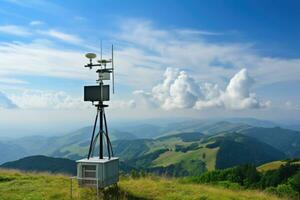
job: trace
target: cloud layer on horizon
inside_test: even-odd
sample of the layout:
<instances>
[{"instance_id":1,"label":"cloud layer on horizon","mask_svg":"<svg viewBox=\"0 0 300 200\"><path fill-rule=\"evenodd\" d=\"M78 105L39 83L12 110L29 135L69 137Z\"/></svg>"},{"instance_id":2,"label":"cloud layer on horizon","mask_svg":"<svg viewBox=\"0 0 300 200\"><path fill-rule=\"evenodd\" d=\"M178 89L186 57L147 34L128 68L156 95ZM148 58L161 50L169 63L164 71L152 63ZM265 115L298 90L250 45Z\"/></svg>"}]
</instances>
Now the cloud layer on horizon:
<instances>
[{"instance_id":1,"label":"cloud layer on horizon","mask_svg":"<svg viewBox=\"0 0 300 200\"><path fill-rule=\"evenodd\" d=\"M218 84L207 83L199 84L186 72L171 68L167 68L164 74L164 78L163 82L153 87L150 93L142 90L134 91L134 94L141 98L143 102L147 103L149 105L162 108L166 110L177 109L186 109L193 108L199 110L210 108L222 108L235 110L246 109L256 109L270 107L270 101L265 102L258 100L255 94L251 92L251 88L253 85L254 81L248 74L246 69L242 69L232 77L224 90L219 88Z\"/></svg>"}]
</instances>

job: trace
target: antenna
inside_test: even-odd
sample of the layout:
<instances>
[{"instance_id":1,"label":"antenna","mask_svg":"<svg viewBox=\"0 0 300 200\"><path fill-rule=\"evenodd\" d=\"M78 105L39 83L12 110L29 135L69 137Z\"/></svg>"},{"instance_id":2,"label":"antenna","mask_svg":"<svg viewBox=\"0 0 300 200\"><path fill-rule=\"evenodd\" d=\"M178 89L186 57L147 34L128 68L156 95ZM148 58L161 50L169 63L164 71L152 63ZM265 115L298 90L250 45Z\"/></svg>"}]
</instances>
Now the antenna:
<instances>
[{"instance_id":1,"label":"antenna","mask_svg":"<svg viewBox=\"0 0 300 200\"><path fill-rule=\"evenodd\" d=\"M113 53L114 49L113 44L112 45L112 56L111 54L112 58L112 83L113 89L112 90L114 95L114 89L115 91L114 87L115 89L114 84L115 86L114 81L114 73L115 75L114 70L114 51Z\"/></svg>"},{"instance_id":2,"label":"antenna","mask_svg":"<svg viewBox=\"0 0 300 200\"><path fill-rule=\"evenodd\" d=\"M100 60L102 60L102 39L100 42Z\"/></svg>"}]
</instances>

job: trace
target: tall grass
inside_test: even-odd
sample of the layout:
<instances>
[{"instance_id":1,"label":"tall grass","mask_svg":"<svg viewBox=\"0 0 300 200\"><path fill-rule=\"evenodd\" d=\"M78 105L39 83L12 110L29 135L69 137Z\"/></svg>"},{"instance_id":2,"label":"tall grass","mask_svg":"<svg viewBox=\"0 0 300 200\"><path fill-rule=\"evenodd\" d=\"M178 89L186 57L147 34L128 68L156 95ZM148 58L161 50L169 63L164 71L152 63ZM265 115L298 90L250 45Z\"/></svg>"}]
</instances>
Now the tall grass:
<instances>
[{"instance_id":1,"label":"tall grass","mask_svg":"<svg viewBox=\"0 0 300 200\"><path fill-rule=\"evenodd\" d=\"M279 200L277 198L258 191L230 190L211 186L195 184L183 184L177 179L169 179L162 177L149 176L141 178L134 179L126 177L122 177L117 187L111 187L101 192L101 195L97 198L95 189L83 188L78 188L76 181L73 181L73 199L77 200L118 199L122 200L131 199L143 200L148 199L161 199L166 200L170 199L189 200L241 200L247 199L264 200ZM29 173L12 170L0 170L0 200L70 200L70 179L67 175L59 174L54 175L47 173Z\"/></svg>"}]
</instances>

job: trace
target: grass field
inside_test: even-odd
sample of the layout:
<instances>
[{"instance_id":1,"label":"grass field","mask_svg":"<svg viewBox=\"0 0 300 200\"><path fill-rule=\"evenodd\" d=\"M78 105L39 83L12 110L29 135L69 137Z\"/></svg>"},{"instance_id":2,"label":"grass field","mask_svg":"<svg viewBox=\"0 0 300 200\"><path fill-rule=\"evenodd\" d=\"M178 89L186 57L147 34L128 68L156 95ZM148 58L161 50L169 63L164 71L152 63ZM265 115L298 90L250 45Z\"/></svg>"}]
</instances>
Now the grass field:
<instances>
[{"instance_id":1,"label":"grass field","mask_svg":"<svg viewBox=\"0 0 300 200\"><path fill-rule=\"evenodd\" d=\"M203 147L203 148L195 150L196 151L189 151L185 153L181 152L171 151L167 151L159 156L158 158L153 161L153 166L162 166L164 167L173 164L181 162L179 161L192 160L190 159L200 160L204 161L208 170L214 170L215 168L216 156L218 149L219 148L211 149L207 148Z\"/></svg>"},{"instance_id":2,"label":"grass field","mask_svg":"<svg viewBox=\"0 0 300 200\"><path fill-rule=\"evenodd\" d=\"M257 166L257 170L261 172L264 171L272 170L277 169L282 165L286 163L287 162L281 161L272 161L274 162L270 162L262 165L258 167Z\"/></svg>"},{"instance_id":3,"label":"grass field","mask_svg":"<svg viewBox=\"0 0 300 200\"><path fill-rule=\"evenodd\" d=\"M257 166L257 170L261 172L271 170L277 169L282 165L286 164L288 162L284 161L275 161L267 163L266 163L258 167ZM300 161L296 161L294 162L290 162L293 164L300 164Z\"/></svg>"},{"instance_id":4,"label":"grass field","mask_svg":"<svg viewBox=\"0 0 300 200\"><path fill-rule=\"evenodd\" d=\"M186 200L200 200L244 200L248 199L259 200L278 200L280 199L258 191L233 190L225 189L218 187L194 184L186 184L182 183L177 179L169 179L158 177L147 177L138 179L126 178L121 178L118 187L112 187L104 191L99 199L136 199L141 200L150 199L173 200L171 199ZM65 175L53 175L46 173L24 173L17 171L0 170L0 200L65 200L70 199L70 178ZM95 190L84 188L79 188L74 180L73 199L80 200L90 200L97 199Z\"/></svg>"}]
</instances>

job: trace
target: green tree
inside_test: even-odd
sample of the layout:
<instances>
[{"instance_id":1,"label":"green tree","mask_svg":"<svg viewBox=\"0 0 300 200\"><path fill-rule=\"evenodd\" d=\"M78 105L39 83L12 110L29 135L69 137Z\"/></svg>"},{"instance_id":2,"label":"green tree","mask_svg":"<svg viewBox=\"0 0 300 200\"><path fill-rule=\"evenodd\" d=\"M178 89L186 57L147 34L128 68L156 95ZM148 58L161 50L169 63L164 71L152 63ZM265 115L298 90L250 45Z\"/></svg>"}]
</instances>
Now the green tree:
<instances>
[{"instance_id":1,"label":"green tree","mask_svg":"<svg viewBox=\"0 0 300 200\"><path fill-rule=\"evenodd\" d=\"M287 197L291 199L297 199L299 194L299 193L294 190L293 189L290 185L286 184L280 184L282 185L278 185L276 189L276 192L279 197Z\"/></svg>"},{"instance_id":2,"label":"green tree","mask_svg":"<svg viewBox=\"0 0 300 200\"><path fill-rule=\"evenodd\" d=\"M293 189L299 193L300 193L300 170L298 173L291 178L290 178L288 182L293 188Z\"/></svg>"},{"instance_id":3,"label":"green tree","mask_svg":"<svg viewBox=\"0 0 300 200\"><path fill-rule=\"evenodd\" d=\"M131 177L134 178L134 179L139 177L139 173L135 170L131 170Z\"/></svg>"}]
</instances>

